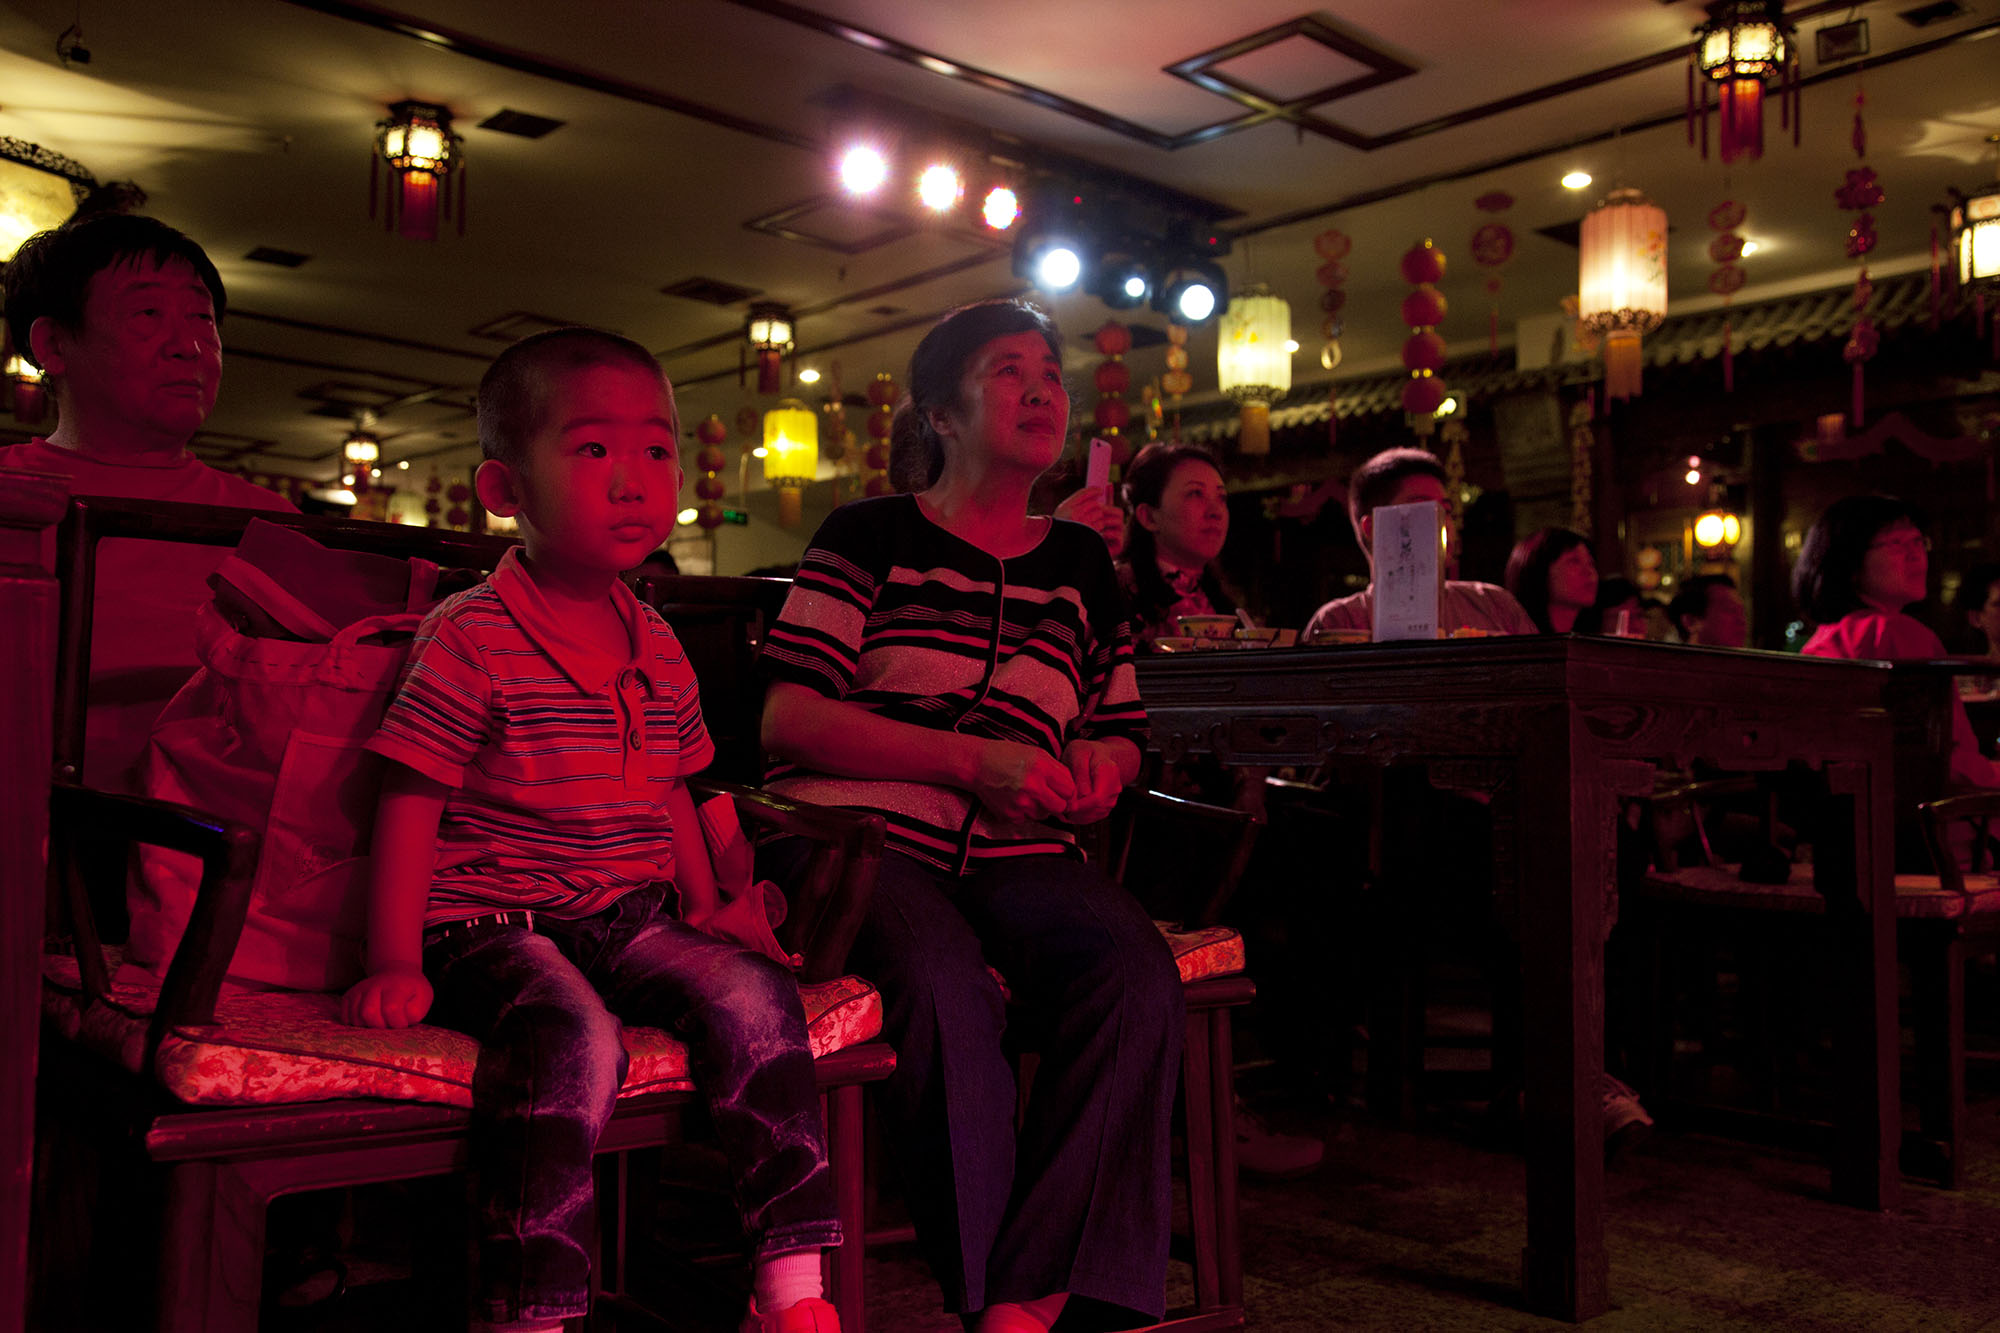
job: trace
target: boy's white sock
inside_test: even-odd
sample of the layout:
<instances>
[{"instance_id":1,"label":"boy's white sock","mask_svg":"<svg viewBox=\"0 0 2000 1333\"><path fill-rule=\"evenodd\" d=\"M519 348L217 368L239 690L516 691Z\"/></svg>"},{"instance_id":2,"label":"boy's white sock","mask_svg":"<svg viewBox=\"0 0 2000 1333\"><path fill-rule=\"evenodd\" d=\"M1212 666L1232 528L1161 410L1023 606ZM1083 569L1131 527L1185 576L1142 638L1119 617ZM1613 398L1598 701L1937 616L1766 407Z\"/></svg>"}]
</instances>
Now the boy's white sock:
<instances>
[{"instance_id":1,"label":"boy's white sock","mask_svg":"<svg viewBox=\"0 0 2000 1333\"><path fill-rule=\"evenodd\" d=\"M774 1313L787 1309L802 1300L823 1296L820 1250L815 1248L778 1254L758 1260L753 1270L753 1285L756 1309L764 1313Z\"/></svg>"}]
</instances>

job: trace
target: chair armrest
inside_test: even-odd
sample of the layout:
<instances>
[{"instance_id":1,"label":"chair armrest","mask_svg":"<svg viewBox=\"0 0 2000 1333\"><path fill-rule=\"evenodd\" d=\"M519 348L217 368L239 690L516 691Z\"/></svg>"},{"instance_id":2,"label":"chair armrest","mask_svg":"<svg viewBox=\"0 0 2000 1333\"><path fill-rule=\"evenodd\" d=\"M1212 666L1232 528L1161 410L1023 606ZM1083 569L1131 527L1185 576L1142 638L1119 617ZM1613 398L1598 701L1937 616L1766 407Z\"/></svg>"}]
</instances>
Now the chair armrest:
<instances>
[{"instance_id":1,"label":"chair armrest","mask_svg":"<svg viewBox=\"0 0 2000 1333\"><path fill-rule=\"evenodd\" d=\"M872 895L884 845L885 823L880 815L799 802L735 784L699 778L689 785L702 794L726 794L732 798L745 830L806 838L816 846L799 879L784 886L789 911L776 932L782 947L802 956L800 980L819 983L840 976Z\"/></svg>"},{"instance_id":2,"label":"chair armrest","mask_svg":"<svg viewBox=\"0 0 2000 1333\"><path fill-rule=\"evenodd\" d=\"M149 798L105 792L59 782L51 787L51 816L56 838L107 837L127 846L155 846L196 856L203 864L200 882L188 921L168 967L148 1033L148 1064L162 1035L174 1025L212 1023L215 1006L247 914L259 846L256 832L191 808ZM79 968L87 1001L97 1001L108 992L109 978L95 912L76 856L63 856L62 889L77 941Z\"/></svg>"},{"instance_id":3,"label":"chair armrest","mask_svg":"<svg viewBox=\"0 0 2000 1333\"><path fill-rule=\"evenodd\" d=\"M1109 868L1110 877L1123 883L1129 863L1132 842L1140 823L1150 820L1168 820L1181 827L1198 826L1228 848L1221 870L1209 891L1195 904L1186 924L1194 929L1213 925L1235 892L1252 855L1265 822L1263 816L1235 808L1186 799L1155 789L1140 789L1126 793L1119 812L1124 826Z\"/></svg>"},{"instance_id":4,"label":"chair armrest","mask_svg":"<svg viewBox=\"0 0 2000 1333\"><path fill-rule=\"evenodd\" d=\"M2000 791L1979 791L1925 802L1917 807L1926 842L1935 869L1943 886L1962 895L1969 894L1964 879L1965 867L1960 865L1951 837L1951 826L1954 821L1965 821L1972 826L1973 835L1969 849L1971 870L1980 871L1986 864L1990 848L1989 833L1994 820L2000 816Z\"/></svg>"}]
</instances>

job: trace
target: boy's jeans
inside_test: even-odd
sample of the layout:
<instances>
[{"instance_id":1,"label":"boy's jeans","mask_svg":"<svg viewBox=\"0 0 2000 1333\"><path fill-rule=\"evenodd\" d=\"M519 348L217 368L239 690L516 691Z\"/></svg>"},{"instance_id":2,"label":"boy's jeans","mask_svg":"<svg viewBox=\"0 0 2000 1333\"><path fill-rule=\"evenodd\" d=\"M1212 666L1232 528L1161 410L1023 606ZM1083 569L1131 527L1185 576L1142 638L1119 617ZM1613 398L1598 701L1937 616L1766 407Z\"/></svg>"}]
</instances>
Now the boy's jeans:
<instances>
[{"instance_id":1,"label":"boy's jeans","mask_svg":"<svg viewBox=\"0 0 2000 1333\"><path fill-rule=\"evenodd\" d=\"M730 1164L743 1225L759 1257L841 1243L803 1014L794 980L777 963L687 927L664 911L659 890L642 887L595 916L571 922L537 914L534 926L491 923L426 933L424 967L437 995L429 1021L469 1033L483 1045L474 1076L471 1135L480 1238L477 1317L496 1322L567 1317L588 1311L593 1215L592 1156L628 1067L619 1020L666 1029L689 1044L693 1075Z\"/></svg>"}]
</instances>

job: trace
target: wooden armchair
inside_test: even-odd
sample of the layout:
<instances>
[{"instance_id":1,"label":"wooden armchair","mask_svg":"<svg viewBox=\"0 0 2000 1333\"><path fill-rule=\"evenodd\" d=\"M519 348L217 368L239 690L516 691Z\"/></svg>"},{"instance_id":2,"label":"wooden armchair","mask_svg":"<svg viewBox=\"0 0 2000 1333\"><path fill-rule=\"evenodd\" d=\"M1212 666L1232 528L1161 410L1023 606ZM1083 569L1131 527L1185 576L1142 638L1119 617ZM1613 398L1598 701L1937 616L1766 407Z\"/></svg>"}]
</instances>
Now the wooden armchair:
<instances>
[{"instance_id":1,"label":"wooden armchair","mask_svg":"<svg viewBox=\"0 0 2000 1333\"><path fill-rule=\"evenodd\" d=\"M1918 1113L1917 1128L1904 1134L1903 1169L1954 1188L1961 1177L1965 1118L1964 970L1968 954L1974 946L2000 944L2000 883L1993 870L1986 826L2000 810L2000 793L1982 793L1923 802L1913 811L1931 868L1899 872L1895 879L1898 950L1909 978L1907 1021L1915 1038L1910 1080ZM1676 784L1656 794L1650 806L1653 830L1671 829L1682 857L1670 846L1633 889L1651 918L1647 934L1655 944L1671 938L1689 913L1703 921L1699 933L1712 937L1715 923L1726 916L1751 932L1754 971L1782 957L1797 957L1813 933L1800 927L1825 916L1826 904L1814 883L1810 865L1795 865L1781 883L1769 870L1745 879L1743 866L1716 858L1710 804L1756 791L1769 821L1770 795L1742 777ZM1662 1071L1666 1023L1655 1020L1653 1068ZM1962 868L1959 858L1970 853L1971 869ZM1768 986L1760 975L1747 984Z\"/></svg>"},{"instance_id":2,"label":"wooden armchair","mask_svg":"<svg viewBox=\"0 0 2000 1333\"><path fill-rule=\"evenodd\" d=\"M463 1169L475 1042L425 1025L390 1034L343 1027L335 995L226 989L223 981L249 906L256 837L187 809L92 791L67 779L54 788L52 858L68 949L44 955L44 1060L37 1087L45 1128L96 1127L121 1165L156 1170L161 1204L155 1326L178 1333L246 1333L257 1325L266 1208L282 1194L336 1186L437 1175ZM747 830L802 835L817 848L807 871L793 886L779 941L805 958L802 977L839 1208L849 1235L860 1237L861 1086L893 1069L893 1054L879 1041L880 1001L865 983L839 974L882 853L881 819L790 803L729 786ZM197 507L88 500L73 502L59 551L66 613L57 668L56 773L79 776L95 543L110 536L231 544L252 515ZM159 985L119 973L117 945L126 922L123 880L86 872L108 844L165 846L201 858L202 872L193 911ZM694 1095L685 1048L661 1031L627 1029L633 1067L598 1154L617 1171L627 1151L677 1142ZM324 544L487 567L508 543L370 523L284 518ZM834 1252L830 1293L848 1329L864 1328L859 1244ZM616 1195L602 1200L600 1285L615 1295L625 1241ZM39 1182L40 1202L55 1201L66 1185L59 1175Z\"/></svg>"}]
</instances>

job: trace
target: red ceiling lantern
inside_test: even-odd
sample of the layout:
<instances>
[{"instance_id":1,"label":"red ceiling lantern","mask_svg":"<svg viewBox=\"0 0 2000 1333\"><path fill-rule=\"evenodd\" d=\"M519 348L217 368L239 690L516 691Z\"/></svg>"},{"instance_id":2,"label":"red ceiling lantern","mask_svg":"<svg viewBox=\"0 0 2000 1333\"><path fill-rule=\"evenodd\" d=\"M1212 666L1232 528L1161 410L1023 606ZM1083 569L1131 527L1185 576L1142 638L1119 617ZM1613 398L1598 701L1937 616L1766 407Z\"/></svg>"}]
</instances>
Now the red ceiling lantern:
<instances>
[{"instance_id":1,"label":"red ceiling lantern","mask_svg":"<svg viewBox=\"0 0 2000 1333\"><path fill-rule=\"evenodd\" d=\"M407 100L391 105L388 117L377 124L376 157L391 173L384 217L386 226L411 239L435 240L440 213L455 211L457 232L463 236L465 223L465 164L462 138L452 130L450 110L437 104ZM370 216L375 216L377 195L376 165L371 161Z\"/></svg>"},{"instance_id":2,"label":"red ceiling lantern","mask_svg":"<svg viewBox=\"0 0 2000 1333\"><path fill-rule=\"evenodd\" d=\"M1708 21L1698 29L1690 56L1687 118L1689 143L1695 142L1695 121L1699 117L1701 150L1705 159L1708 151L1707 119L1710 84L1717 88L1720 156L1724 164L1761 158L1763 147L1762 103L1767 83L1777 83L1783 123L1791 129L1795 147L1799 138L1800 83L1797 48L1791 26L1785 21L1782 0L1715 0L1707 5Z\"/></svg>"},{"instance_id":3,"label":"red ceiling lantern","mask_svg":"<svg viewBox=\"0 0 2000 1333\"><path fill-rule=\"evenodd\" d=\"M1435 414L1449 396L1444 382L1438 373L1444 363L1446 344L1434 328L1446 316L1447 302L1434 284L1444 278L1446 259L1428 237L1402 255L1399 267L1405 280L1415 285L1401 304L1402 319L1414 331L1404 346L1403 361L1411 377L1403 386L1402 404L1414 433L1426 439L1435 427Z\"/></svg>"}]
</instances>

